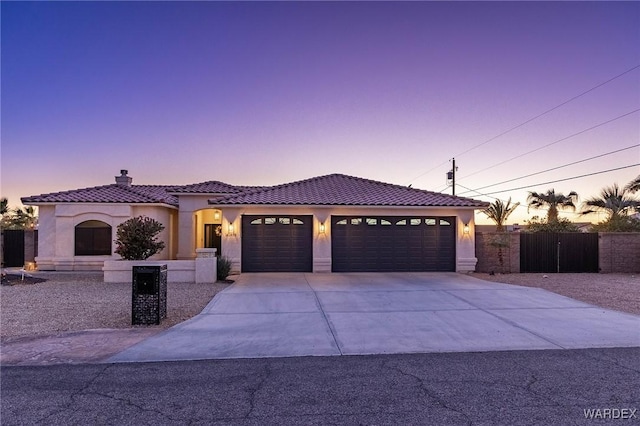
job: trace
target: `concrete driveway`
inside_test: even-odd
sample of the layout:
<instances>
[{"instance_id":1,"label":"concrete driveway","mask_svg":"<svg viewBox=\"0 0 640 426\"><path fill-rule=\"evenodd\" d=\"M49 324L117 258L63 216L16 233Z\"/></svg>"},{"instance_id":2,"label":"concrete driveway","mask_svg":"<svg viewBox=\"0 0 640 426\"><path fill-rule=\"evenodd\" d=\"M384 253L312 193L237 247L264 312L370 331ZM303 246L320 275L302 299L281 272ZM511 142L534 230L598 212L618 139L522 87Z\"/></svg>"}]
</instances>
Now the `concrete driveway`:
<instances>
[{"instance_id":1,"label":"concrete driveway","mask_svg":"<svg viewBox=\"0 0 640 426\"><path fill-rule=\"evenodd\" d=\"M439 352L463 352L640 346L640 317L597 307L543 290L484 281L464 275L452 273L355 273L344 274L263 273L240 275L234 284L216 296L199 315L127 349L111 358L108 362L122 362L272 357Z\"/></svg>"}]
</instances>

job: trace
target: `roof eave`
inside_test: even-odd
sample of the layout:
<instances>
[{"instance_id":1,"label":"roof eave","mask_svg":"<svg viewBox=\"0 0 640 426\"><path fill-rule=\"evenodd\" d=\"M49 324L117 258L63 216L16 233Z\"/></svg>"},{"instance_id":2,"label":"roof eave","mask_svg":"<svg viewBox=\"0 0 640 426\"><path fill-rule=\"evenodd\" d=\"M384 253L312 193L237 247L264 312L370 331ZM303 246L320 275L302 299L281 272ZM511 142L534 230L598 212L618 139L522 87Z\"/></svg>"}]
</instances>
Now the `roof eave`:
<instances>
[{"instance_id":1,"label":"roof eave","mask_svg":"<svg viewBox=\"0 0 640 426\"><path fill-rule=\"evenodd\" d=\"M44 205L57 205L61 204L70 205L84 205L88 204L111 205L120 205L143 206L152 206L163 207L178 210L179 206L174 205L166 203L143 203L115 202L111 201L107 202L90 202L82 201L84 202L66 201L42 202L38 202L28 201L26 202L21 200L22 204L25 205L39 206Z\"/></svg>"},{"instance_id":2,"label":"roof eave","mask_svg":"<svg viewBox=\"0 0 640 426\"><path fill-rule=\"evenodd\" d=\"M381 204L377 204L373 205L369 204L307 204L303 203L295 204L282 204L260 203L241 203L237 204L223 203L216 203L215 200L209 200L209 205L222 208L226 207L231 208L238 208L251 206L262 207L288 208L295 207L320 208L334 208L338 207L353 208L359 208L357 207L378 209L387 208L391 208L400 209L404 208L419 209L449 209L470 210L474 210L486 208L489 204L485 206L465 206L443 205L431 205L427 206L421 205L403 205L391 204L387 205Z\"/></svg>"}]
</instances>

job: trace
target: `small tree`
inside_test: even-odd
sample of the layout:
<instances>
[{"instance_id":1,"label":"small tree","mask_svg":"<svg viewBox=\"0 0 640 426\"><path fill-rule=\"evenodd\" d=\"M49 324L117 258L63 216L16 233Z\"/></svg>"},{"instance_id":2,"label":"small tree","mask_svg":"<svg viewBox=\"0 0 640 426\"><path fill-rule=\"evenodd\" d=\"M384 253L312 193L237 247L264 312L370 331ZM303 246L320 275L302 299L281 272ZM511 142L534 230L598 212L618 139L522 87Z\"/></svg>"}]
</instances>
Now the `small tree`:
<instances>
[{"instance_id":1,"label":"small tree","mask_svg":"<svg viewBox=\"0 0 640 426\"><path fill-rule=\"evenodd\" d=\"M507 219L515 210L521 203L517 202L515 204L511 204L511 199L510 197L506 204L502 200L496 199L490 206L486 208L483 212L487 217L496 223L497 227L496 232L504 232L505 230L504 225Z\"/></svg>"},{"instance_id":2,"label":"small tree","mask_svg":"<svg viewBox=\"0 0 640 426\"><path fill-rule=\"evenodd\" d=\"M130 219L117 226L116 253L126 260L144 260L163 250L165 246L164 242L157 240L157 235L165 229L163 224L151 218L142 216L138 216Z\"/></svg>"}]
</instances>

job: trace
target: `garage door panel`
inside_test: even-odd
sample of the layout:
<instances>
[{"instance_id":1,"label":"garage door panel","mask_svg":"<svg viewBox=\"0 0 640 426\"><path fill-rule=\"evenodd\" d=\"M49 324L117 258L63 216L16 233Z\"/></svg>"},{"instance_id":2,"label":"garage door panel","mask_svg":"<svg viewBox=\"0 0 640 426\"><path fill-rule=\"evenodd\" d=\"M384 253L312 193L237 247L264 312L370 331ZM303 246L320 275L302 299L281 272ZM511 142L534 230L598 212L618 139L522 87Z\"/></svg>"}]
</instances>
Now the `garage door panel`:
<instances>
[{"instance_id":1,"label":"garage door panel","mask_svg":"<svg viewBox=\"0 0 640 426\"><path fill-rule=\"evenodd\" d=\"M455 218L451 217L385 216L365 216L361 217L347 216L332 216L332 268L334 272L365 271L455 271Z\"/></svg>"},{"instance_id":2,"label":"garage door panel","mask_svg":"<svg viewBox=\"0 0 640 426\"><path fill-rule=\"evenodd\" d=\"M312 216L285 216L275 215L267 216L246 215L242 216L242 272L310 272L312 268Z\"/></svg>"}]
</instances>

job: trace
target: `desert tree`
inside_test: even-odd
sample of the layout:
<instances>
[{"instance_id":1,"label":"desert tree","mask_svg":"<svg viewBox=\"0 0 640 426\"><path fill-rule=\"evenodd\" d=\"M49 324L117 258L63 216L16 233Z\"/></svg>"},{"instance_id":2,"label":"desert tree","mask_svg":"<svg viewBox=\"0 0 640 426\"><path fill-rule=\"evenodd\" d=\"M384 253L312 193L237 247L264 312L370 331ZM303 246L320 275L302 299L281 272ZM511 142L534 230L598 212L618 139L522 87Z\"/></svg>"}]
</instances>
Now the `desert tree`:
<instances>
[{"instance_id":1,"label":"desert tree","mask_svg":"<svg viewBox=\"0 0 640 426\"><path fill-rule=\"evenodd\" d=\"M549 189L546 193L530 192L527 198L529 208L548 208L547 217L547 223L553 223L558 222L558 213L560 209L568 209L575 210L578 198L578 194L574 191L572 191L567 195L560 193L556 193L554 189Z\"/></svg>"},{"instance_id":2,"label":"desert tree","mask_svg":"<svg viewBox=\"0 0 640 426\"><path fill-rule=\"evenodd\" d=\"M639 175L626 186L625 189L630 192L633 193L640 191L640 175Z\"/></svg>"},{"instance_id":3,"label":"desert tree","mask_svg":"<svg viewBox=\"0 0 640 426\"><path fill-rule=\"evenodd\" d=\"M581 214L585 215L593 213L602 212L606 213L606 221L610 222L625 218L631 213L640 209L640 200L632 196L632 184L628 185L621 189L618 184L614 183L613 185L605 187L601 190L599 196L593 197L588 199L583 202L583 206Z\"/></svg>"},{"instance_id":4,"label":"desert tree","mask_svg":"<svg viewBox=\"0 0 640 426\"><path fill-rule=\"evenodd\" d=\"M116 253L126 260L144 260L163 250L165 246L164 242L158 240L158 235L164 228L163 224L152 218L141 216L137 216L129 219L117 226Z\"/></svg>"},{"instance_id":5,"label":"desert tree","mask_svg":"<svg viewBox=\"0 0 640 426\"><path fill-rule=\"evenodd\" d=\"M492 203L484 210L482 212L491 220L495 222L497 226L496 231L499 232L504 232L505 228L504 224L508 218L515 210L520 204L519 201L511 205L511 198L509 198L507 202L497 199Z\"/></svg>"}]
</instances>

